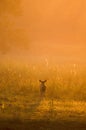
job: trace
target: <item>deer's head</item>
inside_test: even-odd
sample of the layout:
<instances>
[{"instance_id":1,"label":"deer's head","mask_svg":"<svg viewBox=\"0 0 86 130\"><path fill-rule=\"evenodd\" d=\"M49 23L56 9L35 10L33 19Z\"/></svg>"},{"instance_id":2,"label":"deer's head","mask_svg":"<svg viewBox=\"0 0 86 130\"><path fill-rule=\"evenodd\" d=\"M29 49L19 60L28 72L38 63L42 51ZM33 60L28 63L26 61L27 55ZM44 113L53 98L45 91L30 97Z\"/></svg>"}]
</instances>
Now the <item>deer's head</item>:
<instances>
[{"instance_id":1,"label":"deer's head","mask_svg":"<svg viewBox=\"0 0 86 130\"><path fill-rule=\"evenodd\" d=\"M46 80L39 80L39 82L41 82L43 84L48 81Z\"/></svg>"}]
</instances>

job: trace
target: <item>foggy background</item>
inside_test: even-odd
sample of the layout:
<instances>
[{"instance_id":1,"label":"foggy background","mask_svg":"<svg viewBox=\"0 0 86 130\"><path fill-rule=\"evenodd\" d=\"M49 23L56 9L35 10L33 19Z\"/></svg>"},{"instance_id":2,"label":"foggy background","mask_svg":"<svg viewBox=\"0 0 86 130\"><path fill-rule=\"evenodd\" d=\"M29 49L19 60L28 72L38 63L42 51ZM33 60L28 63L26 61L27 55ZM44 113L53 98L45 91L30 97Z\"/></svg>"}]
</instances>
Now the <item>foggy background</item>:
<instances>
[{"instance_id":1,"label":"foggy background","mask_svg":"<svg viewBox=\"0 0 86 130\"><path fill-rule=\"evenodd\" d=\"M65 0L42 0L44 1L38 0L2 0L4 1L0 1L0 57L1 61L5 60L6 62L12 60L19 62L22 61L27 62L44 60L46 63L46 60L51 60L52 58L52 62L62 62L71 63L69 62L78 63L86 63L85 57L86 53L86 35L85 37L86 31L86 1L84 0L80 0L76 1L72 0L73 1Z\"/></svg>"}]
</instances>

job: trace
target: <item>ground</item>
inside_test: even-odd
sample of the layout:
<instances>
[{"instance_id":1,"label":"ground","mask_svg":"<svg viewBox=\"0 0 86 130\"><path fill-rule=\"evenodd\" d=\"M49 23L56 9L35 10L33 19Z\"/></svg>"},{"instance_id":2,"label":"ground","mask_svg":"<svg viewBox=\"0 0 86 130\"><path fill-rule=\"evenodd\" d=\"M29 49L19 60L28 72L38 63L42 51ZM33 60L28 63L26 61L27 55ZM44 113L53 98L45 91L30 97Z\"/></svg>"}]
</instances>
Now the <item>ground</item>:
<instances>
[{"instance_id":1,"label":"ground","mask_svg":"<svg viewBox=\"0 0 86 130\"><path fill-rule=\"evenodd\" d=\"M86 102L78 101L66 101L44 98L38 97L35 99L34 97L33 100L29 99L30 98L26 96L25 98L21 95L19 99L18 97L14 98L14 97L10 99L7 98L3 99L4 107L5 108L1 108L0 113L0 129L3 130L19 130L17 129L26 130L24 129L29 130L85 130L86 128Z\"/></svg>"}]
</instances>

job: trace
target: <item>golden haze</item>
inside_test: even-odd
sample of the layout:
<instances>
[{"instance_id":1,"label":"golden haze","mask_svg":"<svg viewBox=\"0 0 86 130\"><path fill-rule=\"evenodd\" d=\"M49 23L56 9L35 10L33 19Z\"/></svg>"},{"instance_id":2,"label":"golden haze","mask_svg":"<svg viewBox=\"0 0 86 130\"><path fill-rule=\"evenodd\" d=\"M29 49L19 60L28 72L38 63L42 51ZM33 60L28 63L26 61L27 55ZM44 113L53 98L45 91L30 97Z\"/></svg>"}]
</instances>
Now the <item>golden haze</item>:
<instances>
[{"instance_id":1,"label":"golden haze","mask_svg":"<svg viewBox=\"0 0 86 130\"><path fill-rule=\"evenodd\" d=\"M47 0L42 1L38 0L25 0L15 1L14 3L10 1L12 0L7 1L7 0L1 3L3 8L0 9L1 20L0 18L0 48L1 52L5 52L7 56L9 52L9 54L10 58L17 53L21 55L18 56L25 56L27 59L30 55L36 58L38 58L39 54L42 58L42 56L55 58L59 61L70 62L70 61L77 62L85 62L85 58L84 58L86 54L85 49L86 51L86 36L85 38L86 30L86 1L84 0L75 0L77 1L71 0L73 1L65 0ZM9 8L5 8L7 3L8 7Z\"/></svg>"}]
</instances>

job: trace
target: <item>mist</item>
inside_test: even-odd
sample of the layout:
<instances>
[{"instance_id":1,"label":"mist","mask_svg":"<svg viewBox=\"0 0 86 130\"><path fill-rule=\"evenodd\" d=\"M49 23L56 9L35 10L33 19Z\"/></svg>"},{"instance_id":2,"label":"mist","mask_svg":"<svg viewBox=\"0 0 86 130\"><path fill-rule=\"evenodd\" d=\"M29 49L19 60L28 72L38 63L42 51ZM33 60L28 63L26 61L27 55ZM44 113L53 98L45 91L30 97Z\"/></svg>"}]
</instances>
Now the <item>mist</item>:
<instances>
[{"instance_id":1,"label":"mist","mask_svg":"<svg viewBox=\"0 0 86 130\"><path fill-rule=\"evenodd\" d=\"M25 29L23 25L24 23L22 19L23 19L22 16L22 11L21 2L23 1L19 0L12 1L10 0L2 0L4 1L0 1L0 52L3 54L8 54L10 51L18 49L21 50L27 48L28 39L27 36Z\"/></svg>"},{"instance_id":2,"label":"mist","mask_svg":"<svg viewBox=\"0 0 86 130\"><path fill-rule=\"evenodd\" d=\"M85 35L86 31L86 4L85 0L72 1L66 0L52 0L48 1L44 0L45 1L35 0L14 0L16 1L8 0L2 0L4 1L0 1L0 57L2 61L6 61L10 62L12 60L13 62L13 60L17 62L24 62L28 63L34 61L34 62L39 61L39 62L44 61L45 63L45 59L51 60L52 62L57 63L61 62L62 63L86 63L86 59L85 61L84 57L86 54L85 49L86 51L86 39Z\"/></svg>"}]
</instances>

